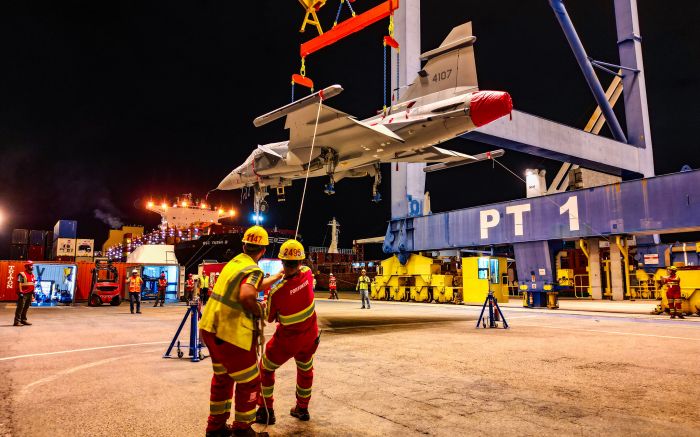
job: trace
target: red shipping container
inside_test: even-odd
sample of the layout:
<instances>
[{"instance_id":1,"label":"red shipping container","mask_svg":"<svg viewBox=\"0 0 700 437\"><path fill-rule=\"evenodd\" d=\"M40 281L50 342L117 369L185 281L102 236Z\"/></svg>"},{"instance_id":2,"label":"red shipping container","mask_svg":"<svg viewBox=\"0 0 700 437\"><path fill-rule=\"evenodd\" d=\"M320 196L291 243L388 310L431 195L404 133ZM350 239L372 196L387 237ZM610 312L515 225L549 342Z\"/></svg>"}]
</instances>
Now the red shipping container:
<instances>
[{"instance_id":1,"label":"red shipping container","mask_svg":"<svg viewBox=\"0 0 700 437\"><path fill-rule=\"evenodd\" d=\"M24 271L24 261L0 261L0 301L13 301L17 300L17 277L20 272Z\"/></svg>"},{"instance_id":2,"label":"red shipping container","mask_svg":"<svg viewBox=\"0 0 700 437\"><path fill-rule=\"evenodd\" d=\"M45 245L30 245L28 249L28 254L27 256L29 260L36 261L41 261L45 260Z\"/></svg>"}]
</instances>

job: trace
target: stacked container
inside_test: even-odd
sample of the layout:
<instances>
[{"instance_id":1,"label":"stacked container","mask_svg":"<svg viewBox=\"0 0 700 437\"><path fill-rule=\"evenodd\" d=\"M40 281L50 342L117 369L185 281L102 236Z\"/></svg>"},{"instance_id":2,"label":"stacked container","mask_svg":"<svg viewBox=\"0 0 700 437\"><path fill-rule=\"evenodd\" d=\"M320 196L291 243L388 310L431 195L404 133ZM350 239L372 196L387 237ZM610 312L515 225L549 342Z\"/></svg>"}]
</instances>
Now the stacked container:
<instances>
[{"instance_id":1,"label":"stacked container","mask_svg":"<svg viewBox=\"0 0 700 437\"><path fill-rule=\"evenodd\" d=\"M29 230L25 229L14 229L12 233L11 242L10 255L11 259L16 260L26 260L28 255Z\"/></svg>"},{"instance_id":2,"label":"stacked container","mask_svg":"<svg viewBox=\"0 0 700 437\"><path fill-rule=\"evenodd\" d=\"M33 261L41 261L45 260L46 231L40 230L32 230L29 234L28 258Z\"/></svg>"},{"instance_id":3,"label":"stacked container","mask_svg":"<svg viewBox=\"0 0 700 437\"><path fill-rule=\"evenodd\" d=\"M52 256L54 260L63 261L73 261L75 260L77 237L77 221L73 220L59 220L54 227L53 236Z\"/></svg>"}]
</instances>

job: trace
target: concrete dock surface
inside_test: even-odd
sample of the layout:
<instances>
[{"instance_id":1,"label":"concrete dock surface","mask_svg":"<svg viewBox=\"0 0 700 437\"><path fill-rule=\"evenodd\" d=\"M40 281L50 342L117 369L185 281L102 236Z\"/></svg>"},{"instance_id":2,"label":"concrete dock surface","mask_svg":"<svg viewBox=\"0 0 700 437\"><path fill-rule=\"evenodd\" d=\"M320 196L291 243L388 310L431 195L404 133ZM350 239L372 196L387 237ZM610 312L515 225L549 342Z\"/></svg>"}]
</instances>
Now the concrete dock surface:
<instances>
[{"instance_id":1,"label":"concrete dock surface","mask_svg":"<svg viewBox=\"0 0 700 437\"><path fill-rule=\"evenodd\" d=\"M287 414L295 401L295 364L289 361L278 371L275 389L277 424L267 429L271 436L367 436L634 435L699 435L700 419L695 410L700 396L700 317L677 320L645 314L535 310L503 305L511 329L478 329L474 327L480 308L475 306L373 302L371 310L360 310L360 301L317 299L317 311L323 332L316 358L310 422L300 422ZM154 308L146 304L141 315L130 315L128 306L89 308L84 306L29 309L32 326L12 327L13 305L0 307L0 403L0 436L187 436L204 434L212 369L209 358L196 364L186 360L161 358L187 308L183 304ZM180 339L187 344L187 325ZM275 327L267 326L268 338Z\"/></svg>"}]
</instances>

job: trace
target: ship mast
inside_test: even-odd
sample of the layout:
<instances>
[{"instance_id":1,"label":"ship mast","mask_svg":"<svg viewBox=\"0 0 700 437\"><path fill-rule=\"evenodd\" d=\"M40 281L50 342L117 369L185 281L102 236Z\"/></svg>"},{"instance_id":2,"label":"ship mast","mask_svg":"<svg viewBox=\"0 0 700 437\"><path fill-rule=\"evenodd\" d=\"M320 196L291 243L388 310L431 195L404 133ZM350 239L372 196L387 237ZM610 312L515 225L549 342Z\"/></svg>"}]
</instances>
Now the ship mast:
<instances>
[{"instance_id":1,"label":"ship mast","mask_svg":"<svg viewBox=\"0 0 700 437\"><path fill-rule=\"evenodd\" d=\"M327 224L331 227L331 242L328 248L328 253L338 253L338 246L339 230L340 226L335 217Z\"/></svg>"}]
</instances>

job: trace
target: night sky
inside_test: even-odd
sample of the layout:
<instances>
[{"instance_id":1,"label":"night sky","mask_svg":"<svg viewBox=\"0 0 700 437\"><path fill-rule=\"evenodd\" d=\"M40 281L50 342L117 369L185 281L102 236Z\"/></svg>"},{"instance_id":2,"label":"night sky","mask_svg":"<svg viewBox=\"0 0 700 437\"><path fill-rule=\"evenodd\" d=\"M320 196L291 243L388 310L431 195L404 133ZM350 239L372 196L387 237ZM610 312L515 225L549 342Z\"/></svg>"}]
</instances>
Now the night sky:
<instances>
[{"instance_id":1,"label":"night sky","mask_svg":"<svg viewBox=\"0 0 700 437\"><path fill-rule=\"evenodd\" d=\"M281 121L255 129L252 118L290 102L289 76L299 70L298 44L315 35L313 29L298 33L303 11L296 0L238 1L231 0L149 1L3 2L0 6L0 165L0 207L6 219L0 225L0 258L8 256L12 228L51 229L58 219L77 219L80 238L95 238L98 245L106 238L109 225L95 216L110 216L125 224L158 225L159 217L142 209L146 200L187 193L203 197L259 144L288 139ZM453 26L472 19L477 37L476 54L480 88L510 91L517 109L582 128L596 105L547 1L422 1L422 50L435 49ZM697 30L700 14L699 2L638 1L657 174L677 172L685 163L696 169L700 163L695 129L700 125ZM338 82L346 90L329 105L362 118L372 115L382 104L382 37L386 32L386 20L308 58L307 71L319 88ZM301 229L308 244L328 244L327 222L335 215L342 225L341 244L346 248L354 238L384 235L389 214L389 177L382 186L383 203L370 202L371 179L341 180L331 198L322 193L325 179L310 179ZM431 192L433 212L524 197L525 185L501 168L481 163L428 175L426 188ZM613 1L567 1L567 7L590 56L603 61L618 63ZM264 224L290 228L295 227L303 180L288 189L287 202L279 205L271 194L271 210ZM519 174L532 167L547 168L550 180L559 166L556 162L508 151L502 162ZM240 192L214 192L209 201L235 207L240 211L237 222L248 224L250 204L240 205ZM445 146L469 154L487 150L491 147L459 139ZM320 14L326 29L332 23L338 2L330 0ZM380 0L358 0L353 4L359 13L377 4ZM612 77L600 74L604 87Z\"/></svg>"}]
</instances>

